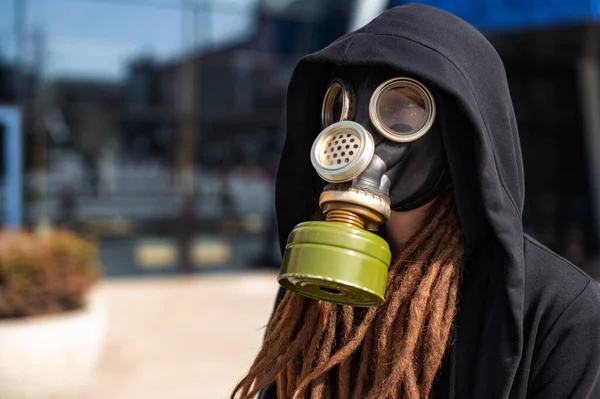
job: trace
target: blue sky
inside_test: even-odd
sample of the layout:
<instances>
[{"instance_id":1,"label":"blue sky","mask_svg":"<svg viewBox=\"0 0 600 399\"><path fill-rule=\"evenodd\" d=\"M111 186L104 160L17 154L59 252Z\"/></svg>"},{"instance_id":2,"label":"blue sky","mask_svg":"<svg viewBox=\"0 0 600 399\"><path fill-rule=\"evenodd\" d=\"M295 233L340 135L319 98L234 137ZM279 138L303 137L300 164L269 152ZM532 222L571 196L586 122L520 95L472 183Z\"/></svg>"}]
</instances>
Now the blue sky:
<instances>
[{"instance_id":1,"label":"blue sky","mask_svg":"<svg viewBox=\"0 0 600 399\"><path fill-rule=\"evenodd\" d=\"M119 5L117 1L93 0L0 0L0 56L14 58L16 46L14 32L14 2L21 1L26 3L26 26L29 38L37 29L44 33L44 52L43 72L47 77L70 76L110 79L118 79L124 75L128 61L140 55L150 55L157 59L164 60L176 57L193 44L192 10L173 7L155 7L145 4L181 4L183 0L125 0ZM200 45L210 43L217 44L244 37L253 29L253 8L258 0L208 0L215 4L230 4L225 12L215 12L212 17L212 32L206 28L207 14L201 12L200 19L198 41ZM31 60L31 40L27 40L28 45L24 52Z\"/></svg>"}]
</instances>

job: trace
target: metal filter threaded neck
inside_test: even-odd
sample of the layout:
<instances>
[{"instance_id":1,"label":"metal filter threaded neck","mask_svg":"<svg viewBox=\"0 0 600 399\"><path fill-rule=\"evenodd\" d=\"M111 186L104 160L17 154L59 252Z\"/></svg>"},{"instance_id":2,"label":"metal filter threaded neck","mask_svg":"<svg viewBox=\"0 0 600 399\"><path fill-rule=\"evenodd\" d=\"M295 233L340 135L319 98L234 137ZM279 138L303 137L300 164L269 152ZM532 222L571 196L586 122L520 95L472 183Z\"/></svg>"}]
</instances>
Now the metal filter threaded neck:
<instances>
[{"instance_id":1,"label":"metal filter threaded neck","mask_svg":"<svg viewBox=\"0 0 600 399\"><path fill-rule=\"evenodd\" d=\"M380 224L384 223L389 217L391 213L389 202L387 199L369 192L360 189L349 187L336 186L332 186L321 193L319 203L326 221L343 223L351 227L373 231L377 231Z\"/></svg>"},{"instance_id":2,"label":"metal filter threaded neck","mask_svg":"<svg viewBox=\"0 0 600 399\"><path fill-rule=\"evenodd\" d=\"M366 228L365 227L365 221L359 216L354 213L347 210L341 209L335 209L327 213L326 218L326 222L338 222L362 229Z\"/></svg>"}]
</instances>

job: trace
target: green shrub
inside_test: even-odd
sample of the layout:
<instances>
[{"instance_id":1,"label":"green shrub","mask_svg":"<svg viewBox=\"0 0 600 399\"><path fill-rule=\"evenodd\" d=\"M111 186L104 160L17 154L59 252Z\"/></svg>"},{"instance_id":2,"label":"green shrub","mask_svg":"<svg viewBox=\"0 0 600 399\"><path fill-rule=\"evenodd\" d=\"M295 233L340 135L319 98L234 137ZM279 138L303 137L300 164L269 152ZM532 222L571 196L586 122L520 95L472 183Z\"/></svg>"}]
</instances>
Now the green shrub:
<instances>
[{"instance_id":1,"label":"green shrub","mask_svg":"<svg viewBox=\"0 0 600 399\"><path fill-rule=\"evenodd\" d=\"M97 249L96 245L66 230L56 230L37 235L23 231L0 231L0 319L50 314L72 310L82 307L85 303L87 292L100 277L100 270L97 260Z\"/></svg>"}]
</instances>

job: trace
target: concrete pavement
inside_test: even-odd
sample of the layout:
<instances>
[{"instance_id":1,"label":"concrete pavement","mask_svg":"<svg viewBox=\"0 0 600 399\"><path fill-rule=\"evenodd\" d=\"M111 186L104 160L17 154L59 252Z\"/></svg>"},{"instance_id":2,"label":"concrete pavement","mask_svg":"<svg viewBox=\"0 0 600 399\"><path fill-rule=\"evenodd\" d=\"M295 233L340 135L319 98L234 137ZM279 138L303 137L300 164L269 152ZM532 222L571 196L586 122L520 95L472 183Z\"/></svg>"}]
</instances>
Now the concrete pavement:
<instances>
[{"instance_id":1,"label":"concrete pavement","mask_svg":"<svg viewBox=\"0 0 600 399\"><path fill-rule=\"evenodd\" d=\"M212 399L228 398L228 394L247 369L259 348L278 287L275 272L255 272L239 274L199 275L180 277L153 277L107 280L100 285L99 290L107 306L109 327L104 354L88 399Z\"/></svg>"}]
</instances>

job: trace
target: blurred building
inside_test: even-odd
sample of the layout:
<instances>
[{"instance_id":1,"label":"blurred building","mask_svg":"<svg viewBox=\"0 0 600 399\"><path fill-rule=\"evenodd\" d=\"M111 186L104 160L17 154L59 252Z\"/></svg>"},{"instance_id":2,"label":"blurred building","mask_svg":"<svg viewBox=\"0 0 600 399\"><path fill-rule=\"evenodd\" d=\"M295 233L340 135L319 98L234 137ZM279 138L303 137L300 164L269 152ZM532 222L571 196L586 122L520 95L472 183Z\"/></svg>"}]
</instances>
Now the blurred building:
<instances>
[{"instance_id":1,"label":"blurred building","mask_svg":"<svg viewBox=\"0 0 600 399\"><path fill-rule=\"evenodd\" d=\"M26 223L32 227L40 223L64 224L101 240L106 275L171 272L196 267L207 269L250 267L253 257L268 263L269 243L273 238L273 179L283 137L285 92L292 68L302 55L319 49L344 33L353 7L341 0L287 0L171 1L133 0L122 2L59 0L50 6L46 0L13 0L0 5L0 84L0 102L20 106L24 110Z\"/></svg>"},{"instance_id":2,"label":"blurred building","mask_svg":"<svg viewBox=\"0 0 600 399\"><path fill-rule=\"evenodd\" d=\"M11 0L0 3L0 104L20 106L24 113L25 161L25 215L28 226L47 222L69 226L101 240L103 261L108 275L173 272L185 269L216 270L277 263L273 201L273 180L284 133L286 85L299 57L322 48L350 29L355 29L386 8L405 2L382 0L127 0L120 2L98 0ZM447 9L470 21L490 38L505 62L521 133L526 172L527 190L524 222L529 233L577 263L593 270L600 236L600 128L596 110L600 107L596 2L478 2L467 0L430 0L421 2Z\"/></svg>"}]
</instances>

